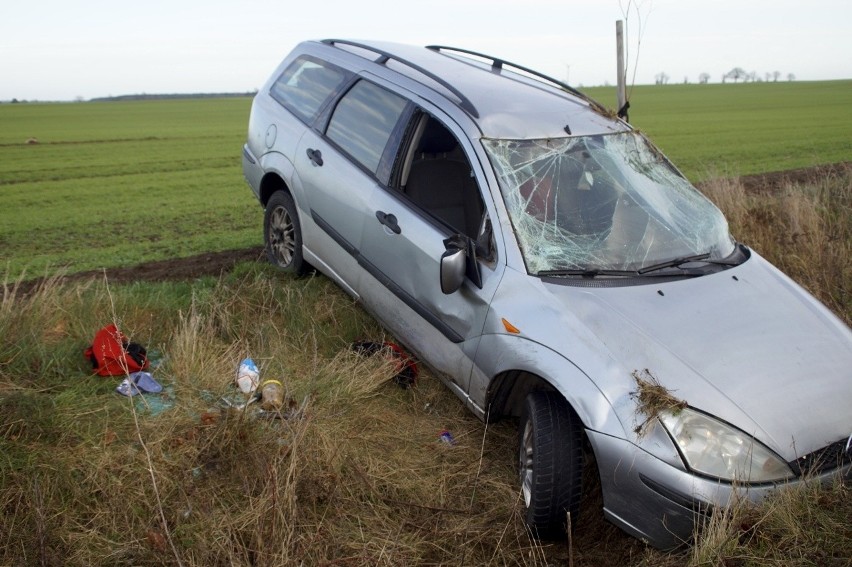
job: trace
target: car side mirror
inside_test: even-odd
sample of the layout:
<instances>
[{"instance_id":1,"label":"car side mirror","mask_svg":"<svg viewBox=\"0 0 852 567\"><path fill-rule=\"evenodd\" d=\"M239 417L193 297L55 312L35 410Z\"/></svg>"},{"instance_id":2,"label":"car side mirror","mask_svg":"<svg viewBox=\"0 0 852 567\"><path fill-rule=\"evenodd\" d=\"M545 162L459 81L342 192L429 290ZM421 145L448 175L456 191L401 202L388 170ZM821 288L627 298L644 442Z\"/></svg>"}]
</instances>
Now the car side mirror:
<instances>
[{"instance_id":1,"label":"car side mirror","mask_svg":"<svg viewBox=\"0 0 852 567\"><path fill-rule=\"evenodd\" d=\"M465 278L469 279L471 283L481 289L483 285L482 276L477 259L476 243L470 238L461 234L455 234L444 241L445 252L441 255L440 266L440 276L442 293L449 295L457 291L463 283Z\"/></svg>"},{"instance_id":2,"label":"car side mirror","mask_svg":"<svg viewBox=\"0 0 852 567\"><path fill-rule=\"evenodd\" d=\"M444 252L441 257L440 264L440 277L441 289L444 294L449 295L457 291L462 286L466 271L467 258L466 251L463 249L453 247Z\"/></svg>"}]
</instances>

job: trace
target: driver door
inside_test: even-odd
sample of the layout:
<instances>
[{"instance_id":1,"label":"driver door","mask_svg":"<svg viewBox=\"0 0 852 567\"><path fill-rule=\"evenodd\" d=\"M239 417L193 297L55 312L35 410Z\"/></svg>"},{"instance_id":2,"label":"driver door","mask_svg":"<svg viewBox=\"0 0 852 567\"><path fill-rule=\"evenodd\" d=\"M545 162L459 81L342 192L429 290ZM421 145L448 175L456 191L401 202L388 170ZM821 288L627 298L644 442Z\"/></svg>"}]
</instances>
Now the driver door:
<instances>
[{"instance_id":1,"label":"driver door","mask_svg":"<svg viewBox=\"0 0 852 567\"><path fill-rule=\"evenodd\" d=\"M478 270L480 283L467 278L458 291L447 295L442 292L440 282L440 260L446 249L444 241L454 235L476 240L487 214L478 180L485 178L473 168L469 149L461 145L458 137L444 124L428 114L417 113L408 130L410 135L400 155L391 187L377 186L370 200L375 212L364 224L361 242L361 262L367 273L362 276L360 290L363 301L400 340L439 373L450 386L466 398L472 364L490 302L502 273L499 263L493 260L467 258Z\"/></svg>"}]
</instances>

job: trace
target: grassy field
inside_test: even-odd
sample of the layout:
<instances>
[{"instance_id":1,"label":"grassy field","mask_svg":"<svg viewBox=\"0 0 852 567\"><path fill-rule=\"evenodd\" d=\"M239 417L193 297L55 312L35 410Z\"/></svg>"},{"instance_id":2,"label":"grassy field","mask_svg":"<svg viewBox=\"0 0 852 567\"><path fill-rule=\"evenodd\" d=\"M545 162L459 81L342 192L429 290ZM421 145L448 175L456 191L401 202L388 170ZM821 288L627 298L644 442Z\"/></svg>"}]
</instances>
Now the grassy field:
<instances>
[{"instance_id":1,"label":"grassy field","mask_svg":"<svg viewBox=\"0 0 852 567\"><path fill-rule=\"evenodd\" d=\"M516 437L512 421L484 426L424 368L414 389L398 388L389 361L353 355L352 340L389 338L349 297L323 277L292 279L263 264L245 263L226 276L190 281L112 285L103 278L69 285L50 280L26 295L6 285L0 308L0 565L542 565L659 567L845 565L852 554L852 500L847 483L785 491L758 509L741 504L716 512L693 544L670 554L649 549L604 521L593 481L569 542L538 543L524 531L513 461ZM259 244L261 214L238 170L249 99L0 106L0 248L9 280L66 264L73 270ZM810 289L848 321L852 321L852 166L842 172L766 195L747 192L737 179L717 179L703 186L726 214L733 232ZM118 379L95 377L82 353L96 330L110 321L150 350L164 394L129 400L114 393ZM284 419L229 409L221 399L240 401L231 381L242 357L255 357L265 378L280 378L296 407ZM665 124L677 135L678 111L666 120L642 124L675 159L703 139L666 146ZM736 170L732 163L701 157L688 172ZM732 124L727 138L747 147L749 131ZM848 132L818 136L848 148ZM439 432L451 430L458 444L441 443ZM775 116L793 134L798 123ZM674 85L654 93L677 92Z\"/></svg>"},{"instance_id":2,"label":"grassy field","mask_svg":"<svg viewBox=\"0 0 852 567\"><path fill-rule=\"evenodd\" d=\"M749 174L792 169L852 160L852 80L823 82L791 82L738 84L642 85L631 89L630 123L646 132L692 181L722 176L733 177ZM615 88L583 89L588 94L609 106L615 107Z\"/></svg>"},{"instance_id":3,"label":"grassy field","mask_svg":"<svg viewBox=\"0 0 852 567\"><path fill-rule=\"evenodd\" d=\"M65 266L71 272L260 245L261 211L242 177L240 158L251 100L247 98L48 104L0 104L0 249L8 277L39 276ZM692 180L809 166L852 159L852 80L814 83L772 83L737 85L679 85L635 87L631 120L653 138ZM591 95L610 103L614 98L612 90L588 89Z\"/></svg>"},{"instance_id":4,"label":"grassy field","mask_svg":"<svg viewBox=\"0 0 852 567\"><path fill-rule=\"evenodd\" d=\"M145 261L258 245L261 211L242 178L240 156L246 130L250 98L26 105L0 105L0 247L12 278L25 271L33 277L66 265L72 271L133 264ZM25 144L30 137L38 140L38 144Z\"/></svg>"}]
</instances>

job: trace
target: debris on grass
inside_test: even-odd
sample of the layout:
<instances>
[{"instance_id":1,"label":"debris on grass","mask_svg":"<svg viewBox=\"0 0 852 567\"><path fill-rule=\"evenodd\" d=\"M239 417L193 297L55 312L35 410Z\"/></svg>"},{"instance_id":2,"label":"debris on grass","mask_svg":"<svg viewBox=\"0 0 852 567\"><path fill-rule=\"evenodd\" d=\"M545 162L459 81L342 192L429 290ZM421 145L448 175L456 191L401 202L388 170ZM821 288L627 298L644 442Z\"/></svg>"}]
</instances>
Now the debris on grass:
<instances>
[{"instance_id":1,"label":"debris on grass","mask_svg":"<svg viewBox=\"0 0 852 567\"><path fill-rule=\"evenodd\" d=\"M164 412L174 407L176 398L173 384L168 384L160 388L162 389L158 392L154 393L142 393L145 395L135 396L135 411L140 414L145 414L151 417L158 417Z\"/></svg>"},{"instance_id":2,"label":"debris on grass","mask_svg":"<svg viewBox=\"0 0 852 567\"><path fill-rule=\"evenodd\" d=\"M631 396L637 401L637 412L642 414L646 417L633 431L640 437L644 436L650 428L656 418L664 411L668 411L676 415L688 406L687 402L674 396L670 390L661 385L657 378L647 368L641 371L633 370L632 375L637 385L636 391L631 392Z\"/></svg>"},{"instance_id":3,"label":"debris on grass","mask_svg":"<svg viewBox=\"0 0 852 567\"><path fill-rule=\"evenodd\" d=\"M445 444L452 446L455 446L457 442L452 434L449 430L443 429L439 434L439 440Z\"/></svg>"},{"instance_id":4,"label":"debris on grass","mask_svg":"<svg viewBox=\"0 0 852 567\"><path fill-rule=\"evenodd\" d=\"M245 358L240 363L237 370L236 383L240 390L245 394L252 394L258 388L260 377L259 369L253 359L249 358Z\"/></svg>"},{"instance_id":5,"label":"debris on grass","mask_svg":"<svg viewBox=\"0 0 852 567\"><path fill-rule=\"evenodd\" d=\"M418 370L416 361L398 345L392 342L378 342L366 340L360 340L353 343L351 347L353 351L364 356L369 356L381 354L393 362L396 373L393 377L394 382L402 388L406 389L415 385L417 380Z\"/></svg>"}]
</instances>

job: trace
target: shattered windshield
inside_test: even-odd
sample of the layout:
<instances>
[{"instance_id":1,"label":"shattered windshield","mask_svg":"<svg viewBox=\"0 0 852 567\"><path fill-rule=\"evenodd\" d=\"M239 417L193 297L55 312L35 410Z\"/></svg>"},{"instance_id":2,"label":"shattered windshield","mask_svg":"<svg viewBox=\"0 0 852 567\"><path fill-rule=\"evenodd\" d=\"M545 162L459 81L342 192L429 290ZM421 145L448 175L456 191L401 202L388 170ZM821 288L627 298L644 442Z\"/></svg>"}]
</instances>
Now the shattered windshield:
<instances>
[{"instance_id":1,"label":"shattered windshield","mask_svg":"<svg viewBox=\"0 0 852 567\"><path fill-rule=\"evenodd\" d=\"M530 273L565 270L601 271L605 270L632 271L678 258L708 254L707 260L718 260L732 254L735 244L729 234L727 223L720 211L675 170L664 156L638 133L625 132L604 135L534 140L507 140L485 139L483 143L499 180L501 191Z\"/></svg>"}]
</instances>

